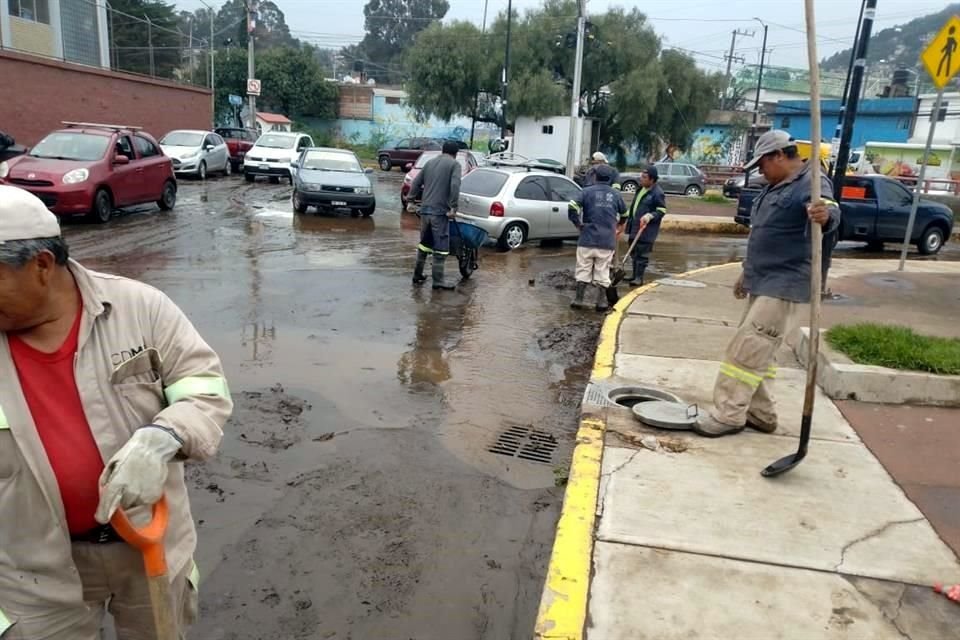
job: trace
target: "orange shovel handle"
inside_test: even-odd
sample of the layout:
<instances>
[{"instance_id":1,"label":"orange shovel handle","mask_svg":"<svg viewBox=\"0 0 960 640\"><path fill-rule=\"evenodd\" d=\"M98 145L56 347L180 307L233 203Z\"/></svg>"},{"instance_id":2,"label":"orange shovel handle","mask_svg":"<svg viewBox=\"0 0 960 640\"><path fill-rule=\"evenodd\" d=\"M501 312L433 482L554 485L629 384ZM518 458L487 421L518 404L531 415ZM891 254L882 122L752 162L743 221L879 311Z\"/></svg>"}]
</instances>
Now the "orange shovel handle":
<instances>
[{"instance_id":1,"label":"orange shovel handle","mask_svg":"<svg viewBox=\"0 0 960 640\"><path fill-rule=\"evenodd\" d=\"M110 523L123 540L141 552L144 558L145 569L147 577L155 577L165 575L167 571L164 551L163 540L168 524L169 512L165 496L153 505L152 520L142 528L138 529L130 522L122 508L118 508L112 517Z\"/></svg>"}]
</instances>

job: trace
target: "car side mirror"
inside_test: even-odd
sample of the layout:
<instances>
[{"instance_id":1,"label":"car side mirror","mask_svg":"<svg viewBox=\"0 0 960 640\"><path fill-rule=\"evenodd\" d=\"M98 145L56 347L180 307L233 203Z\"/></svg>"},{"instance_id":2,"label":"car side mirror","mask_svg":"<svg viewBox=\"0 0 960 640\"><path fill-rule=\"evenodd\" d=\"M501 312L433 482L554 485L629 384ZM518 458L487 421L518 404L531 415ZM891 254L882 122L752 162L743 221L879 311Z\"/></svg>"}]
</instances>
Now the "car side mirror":
<instances>
[{"instance_id":1,"label":"car side mirror","mask_svg":"<svg viewBox=\"0 0 960 640\"><path fill-rule=\"evenodd\" d=\"M291 162L290 164L290 168L293 169L298 169L299 167L298 163L296 162Z\"/></svg>"},{"instance_id":2,"label":"car side mirror","mask_svg":"<svg viewBox=\"0 0 960 640\"><path fill-rule=\"evenodd\" d=\"M215 147L212 145L208 144L204 146L204 150L206 151L210 151L214 149Z\"/></svg>"},{"instance_id":3,"label":"car side mirror","mask_svg":"<svg viewBox=\"0 0 960 640\"><path fill-rule=\"evenodd\" d=\"M364 169L364 173L367 174L373 174L374 172L374 170L373 169L368 167Z\"/></svg>"},{"instance_id":4,"label":"car side mirror","mask_svg":"<svg viewBox=\"0 0 960 640\"><path fill-rule=\"evenodd\" d=\"M129 165L130 160L127 156L123 155L115 155L113 162L114 165Z\"/></svg>"}]
</instances>

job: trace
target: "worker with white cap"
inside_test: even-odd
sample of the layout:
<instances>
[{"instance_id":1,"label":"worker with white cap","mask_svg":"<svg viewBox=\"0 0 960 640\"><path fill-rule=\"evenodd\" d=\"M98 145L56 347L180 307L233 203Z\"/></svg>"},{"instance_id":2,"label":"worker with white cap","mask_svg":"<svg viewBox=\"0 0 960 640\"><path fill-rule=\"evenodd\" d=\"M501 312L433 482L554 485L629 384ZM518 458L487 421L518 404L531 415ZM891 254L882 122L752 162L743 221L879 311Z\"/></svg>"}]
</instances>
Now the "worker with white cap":
<instances>
[{"instance_id":1,"label":"worker with white cap","mask_svg":"<svg viewBox=\"0 0 960 640\"><path fill-rule=\"evenodd\" d=\"M826 176L821 177L821 202L811 203L811 174L809 165L799 155L796 142L787 131L771 130L758 138L753 157L743 169L748 171L756 167L769 183L754 201L751 216L751 229L742 273L735 286L734 295L739 299L749 298L743 319L727 350L714 386L714 403L710 411L701 413L694 429L703 436L715 437L737 433L747 427L766 433L774 433L779 425L769 381L776 376L775 355L782 342L789 322L797 306L810 302L811 249L809 239L809 224L820 224L825 234L836 229L840 220L840 209L832 197L832 184Z\"/></svg>"},{"instance_id":2,"label":"worker with white cap","mask_svg":"<svg viewBox=\"0 0 960 640\"><path fill-rule=\"evenodd\" d=\"M597 184L597 177L596 172L598 167L602 166L606 166L611 173L612 177L609 186L617 190L621 189L619 172L609 164L606 155L598 150L592 154L589 168L586 173L583 186L592 186Z\"/></svg>"},{"instance_id":3,"label":"worker with white cap","mask_svg":"<svg viewBox=\"0 0 960 640\"><path fill-rule=\"evenodd\" d=\"M5 639L97 640L105 610L113 614L118 640L155 638L150 593L141 553L122 540L109 522L120 507L137 527L150 520L152 505L164 497L170 513L164 543L170 586L168 603L180 638L197 613L197 570L192 559L197 537L190 511L182 461L206 459L216 452L232 403L219 359L173 302L157 289L135 281L90 271L71 259L56 218L35 195L14 187L0 185L0 562L0 637Z\"/></svg>"}]
</instances>

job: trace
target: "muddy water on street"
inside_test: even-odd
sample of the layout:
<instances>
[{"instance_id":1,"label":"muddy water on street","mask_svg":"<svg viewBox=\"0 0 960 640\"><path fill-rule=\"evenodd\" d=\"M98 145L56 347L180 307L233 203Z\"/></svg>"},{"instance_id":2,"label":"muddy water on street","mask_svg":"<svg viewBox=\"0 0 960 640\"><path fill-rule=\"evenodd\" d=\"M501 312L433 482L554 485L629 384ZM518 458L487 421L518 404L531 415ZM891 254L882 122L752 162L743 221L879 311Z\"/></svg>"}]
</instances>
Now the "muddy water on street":
<instances>
[{"instance_id":1,"label":"muddy water on street","mask_svg":"<svg viewBox=\"0 0 960 640\"><path fill-rule=\"evenodd\" d=\"M200 539L197 559L203 573L202 614L190 637L216 639L333 638L502 639L530 637L562 495L560 487L572 449L577 407L592 361L600 318L568 310L574 246L527 247L506 255L483 249L480 270L455 293L411 288L410 277L417 236L417 219L399 213L400 173L377 175L378 211L372 219L291 214L288 187L228 179L181 183L180 202L169 215L146 208L99 226L71 223L65 230L75 256L89 266L143 280L162 289L180 305L223 359L237 406L218 457L187 469ZM743 239L663 237L657 245L651 271L674 273L742 257ZM525 443L538 437L537 462L488 451L506 430Z\"/></svg>"}]
</instances>

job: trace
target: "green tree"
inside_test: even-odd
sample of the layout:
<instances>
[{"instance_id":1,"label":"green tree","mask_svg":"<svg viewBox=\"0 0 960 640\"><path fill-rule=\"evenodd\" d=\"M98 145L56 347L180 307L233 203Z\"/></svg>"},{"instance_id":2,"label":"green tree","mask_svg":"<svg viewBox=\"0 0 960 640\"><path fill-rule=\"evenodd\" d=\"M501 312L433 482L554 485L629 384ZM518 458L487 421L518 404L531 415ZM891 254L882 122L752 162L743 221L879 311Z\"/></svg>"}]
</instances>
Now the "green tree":
<instances>
[{"instance_id":1,"label":"green tree","mask_svg":"<svg viewBox=\"0 0 960 640\"><path fill-rule=\"evenodd\" d=\"M110 4L112 11L112 30L110 38L115 68L125 71L173 79L182 63L181 56L184 41L178 30L178 18L174 6L159 0L113 0Z\"/></svg>"},{"instance_id":2,"label":"green tree","mask_svg":"<svg viewBox=\"0 0 960 640\"><path fill-rule=\"evenodd\" d=\"M285 15L273 1L267 0L258 3L255 37L256 46L259 51L279 46L299 46L299 41L291 35L289 27L285 21ZM215 21L215 29L217 46L221 46L225 40L229 39L232 46L246 48L248 40L246 0L227 0L218 10ZM202 9L195 12L199 19L204 16L206 21L203 27L209 32L209 18Z\"/></svg>"},{"instance_id":3,"label":"green tree","mask_svg":"<svg viewBox=\"0 0 960 640\"><path fill-rule=\"evenodd\" d=\"M235 48L229 48L218 51L216 55L216 119L219 123L228 114L232 114L232 108L229 104L229 98L230 94L242 96L246 96L247 64L247 56L246 51Z\"/></svg>"},{"instance_id":4,"label":"green tree","mask_svg":"<svg viewBox=\"0 0 960 640\"><path fill-rule=\"evenodd\" d=\"M336 104L338 93L335 85L326 81L322 69L311 48L307 47L298 49L288 47L269 49L258 60L258 74L263 86L260 101L265 110L273 110L288 116L306 116L324 119L332 119L336 117Z\"/></svg>"}]
</instances>

